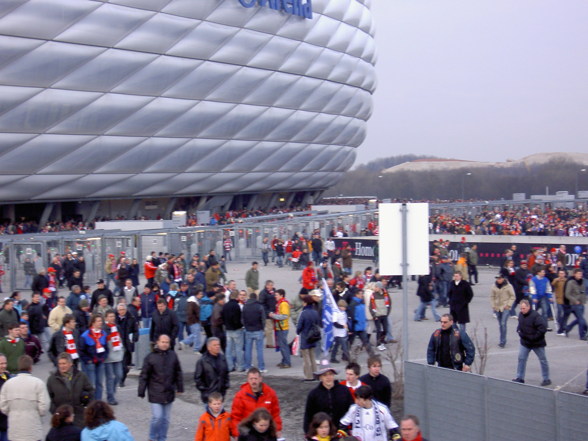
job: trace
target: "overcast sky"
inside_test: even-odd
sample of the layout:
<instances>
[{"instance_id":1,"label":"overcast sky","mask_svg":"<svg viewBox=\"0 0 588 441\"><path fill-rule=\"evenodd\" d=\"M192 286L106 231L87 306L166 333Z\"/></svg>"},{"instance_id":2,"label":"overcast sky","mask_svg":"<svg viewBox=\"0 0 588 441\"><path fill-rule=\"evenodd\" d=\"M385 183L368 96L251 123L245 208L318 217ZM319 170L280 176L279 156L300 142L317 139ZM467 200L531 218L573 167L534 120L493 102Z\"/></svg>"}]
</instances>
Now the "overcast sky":
<instances>
[{"instance_id":1,"label":"overcast sky","mask_svg":"<svg viewBox=\"0 0 588 441\"><path fill-rule=\"evenodd\" d=\"M407 153L426 154L472 160L503 161L509 158L516 159L535 153L557 151L588 152L588 0L374 0L373 10L377 27L378 60L377 64L378 86L374 96L374 112L369 122L367 139L359 149L356 165L378 158Z\"/></svg>"}]
</instances>

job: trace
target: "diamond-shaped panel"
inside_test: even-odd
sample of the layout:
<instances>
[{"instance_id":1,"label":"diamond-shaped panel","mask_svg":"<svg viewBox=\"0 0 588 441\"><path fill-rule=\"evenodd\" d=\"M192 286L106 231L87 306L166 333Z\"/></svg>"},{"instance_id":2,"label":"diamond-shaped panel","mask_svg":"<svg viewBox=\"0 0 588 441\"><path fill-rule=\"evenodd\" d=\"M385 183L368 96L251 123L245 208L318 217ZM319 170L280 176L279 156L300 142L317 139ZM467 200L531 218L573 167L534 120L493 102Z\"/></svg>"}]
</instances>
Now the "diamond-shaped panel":
<instances>
[{"instance_id":1,"label":"diamond-shaped panel","mask_svg":"<svg viewBox=\"0 0 588 441\"><path fill-rule=\"evenodd\" d=\"M276 11L266 5L244 8L235 0L116 0L104 1L68 0L7 0L0 5L0 173L0 199L10 201L159 196L320 189L333 184L353 163L356 148L365 137L366 120L371 113L371 95L375 86L373 26L369 0L314 0L311 20Z\"/></svg>"}]
</instances>

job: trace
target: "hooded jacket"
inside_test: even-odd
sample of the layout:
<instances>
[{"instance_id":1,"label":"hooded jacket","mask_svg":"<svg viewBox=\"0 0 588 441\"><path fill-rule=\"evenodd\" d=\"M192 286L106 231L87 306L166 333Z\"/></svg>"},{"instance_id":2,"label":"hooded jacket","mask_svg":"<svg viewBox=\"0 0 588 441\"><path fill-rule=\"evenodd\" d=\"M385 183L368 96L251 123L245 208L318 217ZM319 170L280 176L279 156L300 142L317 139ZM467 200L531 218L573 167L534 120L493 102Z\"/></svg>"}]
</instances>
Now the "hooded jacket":
<instances>
[{"instance_id":1,"label":"hooded jacket","mask_svg":"<svg viewBox=\"0 0 588 441\"><path fill-rule=\"evenodd\" d=\"M101 441L105 440L112 441L134 441L134 439L127 427L122 423L115 420L112 420L93 429L85 428L82 430L81 439L83 441Z\"/></svg>"},{"instance_id":2,"label":"hooded jacket","mask_svg":"<svg viewBox=\"0 0 588 441\"><path fill-rule=\"evenodd\" d=\"M84 427L84 407L93 399L94 391L94 387L90 382L87 376L82 372L78 371L74 365L72 373L72 377L69 383L66 380L58 371L53 372L47 380L47 388L51 402L50 409L52 414L59 406L65 404L69 404L73 406L74 410L74 424L80 428Z\"/></svg>"},{"instance_id":3,"label":"hooded jacket","mask_svg":"<svg viewBox=\"0 0 588 441\"><path fill-rule=\"evenodd\" d=\"M206 411L200 416L195 436L194 441L225 441L229 440L231 436L238 436L237 427L233 428L232 417L229 413L222 409L219 415L215 417L210 410L208 406L206 406Z\"/></svg>"}]
</instances>

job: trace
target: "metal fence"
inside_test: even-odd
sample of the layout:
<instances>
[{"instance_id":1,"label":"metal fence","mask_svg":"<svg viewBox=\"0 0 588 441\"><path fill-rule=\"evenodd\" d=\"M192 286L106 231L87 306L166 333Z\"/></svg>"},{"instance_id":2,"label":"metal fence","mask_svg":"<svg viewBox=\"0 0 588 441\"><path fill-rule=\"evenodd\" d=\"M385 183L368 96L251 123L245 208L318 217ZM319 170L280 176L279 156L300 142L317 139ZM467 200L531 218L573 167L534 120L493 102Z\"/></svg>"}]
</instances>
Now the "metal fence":
<instances>
[{"instance_id":1,"label":"metal fence","mask_svg":"<svg viewBox=\"0 0 588 441\"><path fill-rule=\"evenodd\" d=\"M565 441L584 441L588 439L588 399L581 395L491 378L484 376L410 362L405 362L405 413L419 416L424 436L431 441L445 440L492 441L530 441L542 440Z\"/></svg>"},{"instance_id":2,"label":"metal fence","mask_svg":"<svg viewBox=\"0 0 588 441\"><path fill-rule=\"evenodd\" d=\"M184 253L188 261L196 253L203 255L214 249L218 255L223 255L223 240L228 237L233 241L232 259L261 258L261 245L264 237L271 239L275 236L282 239L291 238L296 232L308 238L313 231L318 231L325 238L332 229L342 228L351 235L358 235L377 214L376 209L367 211L320 215L315 213L269 216L257 219L247 219L240 223L228 225L158 230L130 231L114 231L98 230L70 233L70 232L5 236L0 236L0 291L29 289L33 277L42 268L46 268L56 255L75 251L79 256L83 256L86 263L86 272L84 278L91 285L98 279L104 277L104 264L109 253L119 257L123 251L128 258L137 259L141 267L145 258L151 251L177 254Z\"/></svg>"}]
</instances>

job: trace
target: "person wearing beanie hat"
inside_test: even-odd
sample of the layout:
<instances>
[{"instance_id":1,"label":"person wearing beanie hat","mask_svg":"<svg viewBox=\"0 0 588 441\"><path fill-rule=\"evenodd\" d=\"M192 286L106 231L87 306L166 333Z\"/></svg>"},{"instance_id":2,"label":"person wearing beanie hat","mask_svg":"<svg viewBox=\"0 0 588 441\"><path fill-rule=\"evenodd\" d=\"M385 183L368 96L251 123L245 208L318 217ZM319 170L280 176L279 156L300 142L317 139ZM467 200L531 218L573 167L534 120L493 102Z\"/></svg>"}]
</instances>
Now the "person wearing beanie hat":
<instances>
[{"instance_id":1,"label":"person wearing beanie hat","mask_svg":"<svg viewBox=\"0 0 588 441\"><path fill-rule=\"evenodd\" d=\"M77 307L74 311L74 315L76 320L76 328L81 336L84 332L88 329L90 320L90 302L86 299L81 299Z\"/></svg>"}]
</instances>

